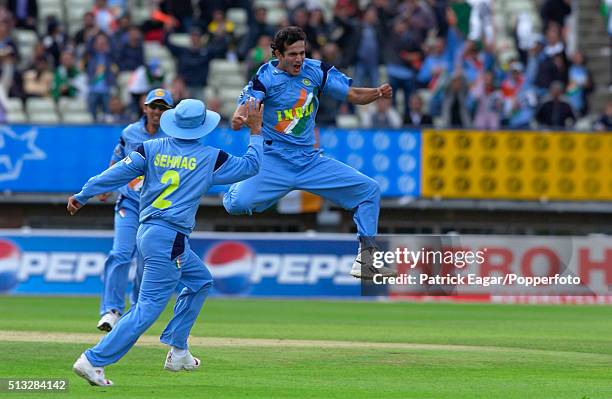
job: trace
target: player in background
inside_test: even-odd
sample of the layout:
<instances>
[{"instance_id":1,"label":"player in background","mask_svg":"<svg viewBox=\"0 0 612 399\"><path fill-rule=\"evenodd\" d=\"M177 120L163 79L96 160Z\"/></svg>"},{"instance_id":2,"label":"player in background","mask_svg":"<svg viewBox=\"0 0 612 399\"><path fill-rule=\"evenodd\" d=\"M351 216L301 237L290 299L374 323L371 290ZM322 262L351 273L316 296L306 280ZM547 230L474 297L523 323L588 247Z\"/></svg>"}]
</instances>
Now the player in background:
<instances>
[{"instance_id":1,"label":"player in background","mask_svg":"<svg viewBox=\"0 0 612 399\"><path fill-rule=\"evenodd\" d=\"M375 273L393 277L395 270L385 267L374 269L371 259L376 247L375 241L379 213L380 191L377 182L344 163L324 156L321 150L313 147L315 143L315 118L319 105L319 99L322 95L360 105L368 104L380 98L391 98L392 92L390 85L384 84L376 88L351 87L352 80L331 65L305 57L306 47L306 34L298 27L290 26L277 31L271 46L275 59L263 65L243 90L238 100L238 105L231 122L232 128L236 130L242 126L247 100L253 98L261 101L266 105L263 120L264 154L260 173L248 180L232 185L224 197L224 207L231 214L250 214L264 211L292 190L304 190L324 197L344 208L353 210L360 243L359 250L350 274L358 278L372 278Z\"/></svg>"},{"instance_id":2,"label":"player in background","mask_svg":"<svg viewBox=\"0 0 612 399\"><path fill-rule=\"evenodd\" d=\"M136 256L137 262L136 273L133 280L133 288L130 294L130 300L132 307L137 300L140 283L142 277L143 261L137 256L136 243L136 234L138 227L138 217L140 192L143 182L143 176L139 176L120 189L115 208L113 247L105 263L103 283L103 290L99 312L101 317L96 327L103 331L110 331L124 312L126 291L132 259ZM171 94L166 90L159 88L150 91L145 99L143 108L144 116L138 121L127 126L123 131L112 155L110 163L111 166L119 161L145 141L166 136L160 128L160 119L163 113L174 105ZM104 201L112 193L105 193L97 197Z\"/></svg>"},{"instance_id":3,"label":"player in background","mask_svg":"<svg viewBox=\"0 0 612 399\"><path fill-rule=\"evenodd\" d=\"M120 319L112 330L98 344L84 352L73 365L73 370L93 385L104 386L113 385L105 377L103 367L116 362L127 353L141 335L154 323L166 306L180 281L184 286L177 298L173 316L159 339L171 347L167 355L164 368L171 371L192 370L200 366L200 360L192 356L188 350L187 338L212 285L212 276L198 255L190 249L189 236L195 226L195 216L202 196L214 184L229 184L251 177L259 171L262 151L261 123L263 111L261 104L249 102L246 117L241 121L252 129L249 148L243 157L234 157L218 149L201 144L198 139L212 132L219 122L219 114L206 110L204 103L198 100L188 99L180 102L175 109L166 111L161 119L161 127L169 137L145 142L121 161L86 183L81 192L69 198L67 208L73 215L93 196L118 188L138 176L145 175L140 204L140 224L137 235L138 249L145 262L144 271L138 302Z\"/></svg>"}]
</instances>

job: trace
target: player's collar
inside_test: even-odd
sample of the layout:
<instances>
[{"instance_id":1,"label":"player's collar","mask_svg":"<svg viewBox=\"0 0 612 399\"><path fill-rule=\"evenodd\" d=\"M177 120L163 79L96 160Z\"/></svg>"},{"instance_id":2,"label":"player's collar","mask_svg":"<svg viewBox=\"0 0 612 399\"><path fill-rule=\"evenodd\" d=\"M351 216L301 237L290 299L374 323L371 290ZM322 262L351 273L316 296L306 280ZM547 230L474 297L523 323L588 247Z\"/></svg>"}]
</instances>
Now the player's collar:
<instances>
[{"instance_id":1,"label":"player's collar","mask_svg":"<svg viewBox=\"0 0 612 399\"><path fill-rule=\"evenodd\" d=\"M272 72L273 75L285 74L291 77L295 77L294 76L289 73L281 69L277 68L279 61L278 59L274 59L270 61L269 62L273 69ZM301 71L300 69L300 73L301 75Z\"/></svg>"}]
</instances>

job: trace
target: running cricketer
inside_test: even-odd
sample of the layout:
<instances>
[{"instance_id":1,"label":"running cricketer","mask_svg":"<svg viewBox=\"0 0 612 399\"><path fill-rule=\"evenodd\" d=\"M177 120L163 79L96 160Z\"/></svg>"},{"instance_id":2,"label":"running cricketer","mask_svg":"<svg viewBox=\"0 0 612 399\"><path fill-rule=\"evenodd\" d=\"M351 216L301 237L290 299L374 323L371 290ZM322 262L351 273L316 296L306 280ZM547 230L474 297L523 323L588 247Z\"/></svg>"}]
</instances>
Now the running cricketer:
<instances>
[{"instance_id":1,"label":"running cricketer","mask_svg":"<svg viewBox=\"0 0 612 399\"><path fill-rule=\"evenodd\" d=\"M250 177L259 172L262 150L261 130L263 106L252 101L247 104L247 114L242 122L252 128L249 148L243 157L234 157L218 149L201 144L198 139L212 132L219 122L220 115L207 109L201 100L188 99L180 102L177 107L164 113L161 119L161 128L170 137L144 142L124 159L102 173L90 179L79 193L69 198L67 208L74 215L91 197L117 188L139 176L145 175L140 202L140 224L137 235L138 249L144 260L144 271L138 301L117 323L113 329L95 346L85 351L73 365L73 370L92 385L107 386L113 383L105 377L103 368L120 360L160 315L180 281L184 286L177 298L173 317L161 335L160 340L171 347L167 355L164 368L171 371L192 370L200 366L200 360L192 356L188 349L187 339L212 285L212 276L198 255L190 249L189 236L195 225L195 216L202 196L214 184L230 184Z\"/></svg>"},{"instance_id":2,"label":"running cricketer","mask_svg":"<svg viewBox=\"0 0 612 399\"><path fill-rule=\"evenodd\" d=\"M143 262L137 254L136 245L136 235L138 227L138 216L140 197L140 192L143 182L143 176L139 176L119 189L119 194L115 207L113 247L106 260L104 269L103 290L100 307L100 319L97 325L98 330L111 331L117 321L124 312L125 306L125 297L130 267L132 260L136 255L137 267L133 282L133 288L130 294L131 303L132 307L137 300L140 283L142 278ZM160 128L160 119L163 113L174 105L171 94L166 90L159 88L150 91L145 99L143 108L144 116L138 121L127 126L122 133L110 161L111 166L127 156L132 151L146 140L167 137ZM105 200L111 193L103 193L98 199Z\"/></svg>"},{"instance_id":3,"label":"running cricketer","mask_svg":"<svg viewBox=\"0 0 612 399\"><path fill-rule=\"evenodd\" d=\"M352 80L333 66L317 60L305 58L306 44L306 35L299 27L289 26L277 32L271 45L275 59L261 66L256 74L243 90L238 100L238 105L231 122L232 128L238 130L242 125L247 100L253 98L261 101L266 105L263 121L264 151L262 169L254 178L232 185L224 197L224 207L231 214L250 214L264 211L292 190L304 190L326 198L346 209L353 210L360 244L358 253L350 273L354 277L371 279L375 273L394 277L395 271L388 267L374 268L371 259L376 247L374 240L377 233L380 193L377 182L344 163L324 156L321 150L314 148L315 141L314 126L320 95L328 95L335 99L361 105L368 104L380 98L391 98L392 92L390 85L384 84L376 88L365 88L351 87Z\"/></svg>"}]
</instances>

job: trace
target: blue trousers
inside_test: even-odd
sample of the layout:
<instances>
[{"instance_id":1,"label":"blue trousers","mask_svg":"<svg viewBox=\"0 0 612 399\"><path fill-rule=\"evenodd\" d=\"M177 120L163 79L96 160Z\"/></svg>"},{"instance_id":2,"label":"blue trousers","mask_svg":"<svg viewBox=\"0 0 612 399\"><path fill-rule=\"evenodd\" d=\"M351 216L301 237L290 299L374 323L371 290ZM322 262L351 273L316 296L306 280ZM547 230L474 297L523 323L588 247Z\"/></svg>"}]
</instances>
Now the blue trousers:
<instances>
[{"instance_id":1,"label":"blue trousers","mask_svg":"<svg viewBox=\"0 0 612 399\"><path fill-rule=\"evenodd\" d=\"M96 345L85 352L87 358L95 367L103 367L116 362L127 353L137 340L157 319L168 303L179 282L185 285L175 301L174 316L167 325L160 338L161 342L181 349L187 349L187 339L212 285L212 276L198 255L191 250L187 236L167 227L145 223L139 227L137 238L139 250L144 260L144 272L138 302L124 315L119 320L113 329Z\"/></svg>"},{"instance_id":2,"label":"blue trousers","mask_svg":"<svg viewBox=\"0 0 612 399\"><path fill-rule=\"evenodd\" d=\"M143 271L143 263L142 259L137 252L136 238L139 222L139 218L138 211L128 207L120 207L115 212L114 224L115 232L112 249L105 263L103 283L104 287L100 307L100 316L112 310L116 310L123 315L125 308L125 298L130 268L132 260L136 254L137 268L133 283L133 288L130 294L131 305L133 306L137 301L140 283Z\"/></svg>"},{"instance_id":3,"label":"blue trousers","mask_svg":"<svg viewBox=\"0 0 612 399\"><path fill-rule=\"evenodd\" d=\"M260 172L253 177L232 185L223 198L224 208L231 214L250 214L263 211L274 204L282 197L293 190L304 190L321 196L333 202L342 208L355 211L353 217L360 237L375 237L377 232L380 198L380 190L376 181L343 163L324 156L321 150L310 147L305 148L274 142L270 144L266 140Z\"/></svg>"}]
</instances>

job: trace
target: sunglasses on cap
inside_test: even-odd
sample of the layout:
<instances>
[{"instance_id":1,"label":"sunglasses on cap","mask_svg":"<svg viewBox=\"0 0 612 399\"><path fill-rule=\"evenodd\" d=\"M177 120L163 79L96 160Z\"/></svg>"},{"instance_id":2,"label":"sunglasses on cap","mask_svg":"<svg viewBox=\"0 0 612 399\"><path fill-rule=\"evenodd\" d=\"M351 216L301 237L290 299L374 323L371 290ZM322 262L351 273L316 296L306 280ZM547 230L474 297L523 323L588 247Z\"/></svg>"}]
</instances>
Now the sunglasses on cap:
<instances>
[{"instance_id":1,"label":"sunglasses on cap","mask_svg":"<svg viewBox=\"0 0 612 399\"><path fill-rule=\"evenodd\" d=\"M163 103L159 103L153 102L147 105L150 109L155 110L165 111L166 110L171 109L171 107Z\"/></svg>"}]
</instances>

